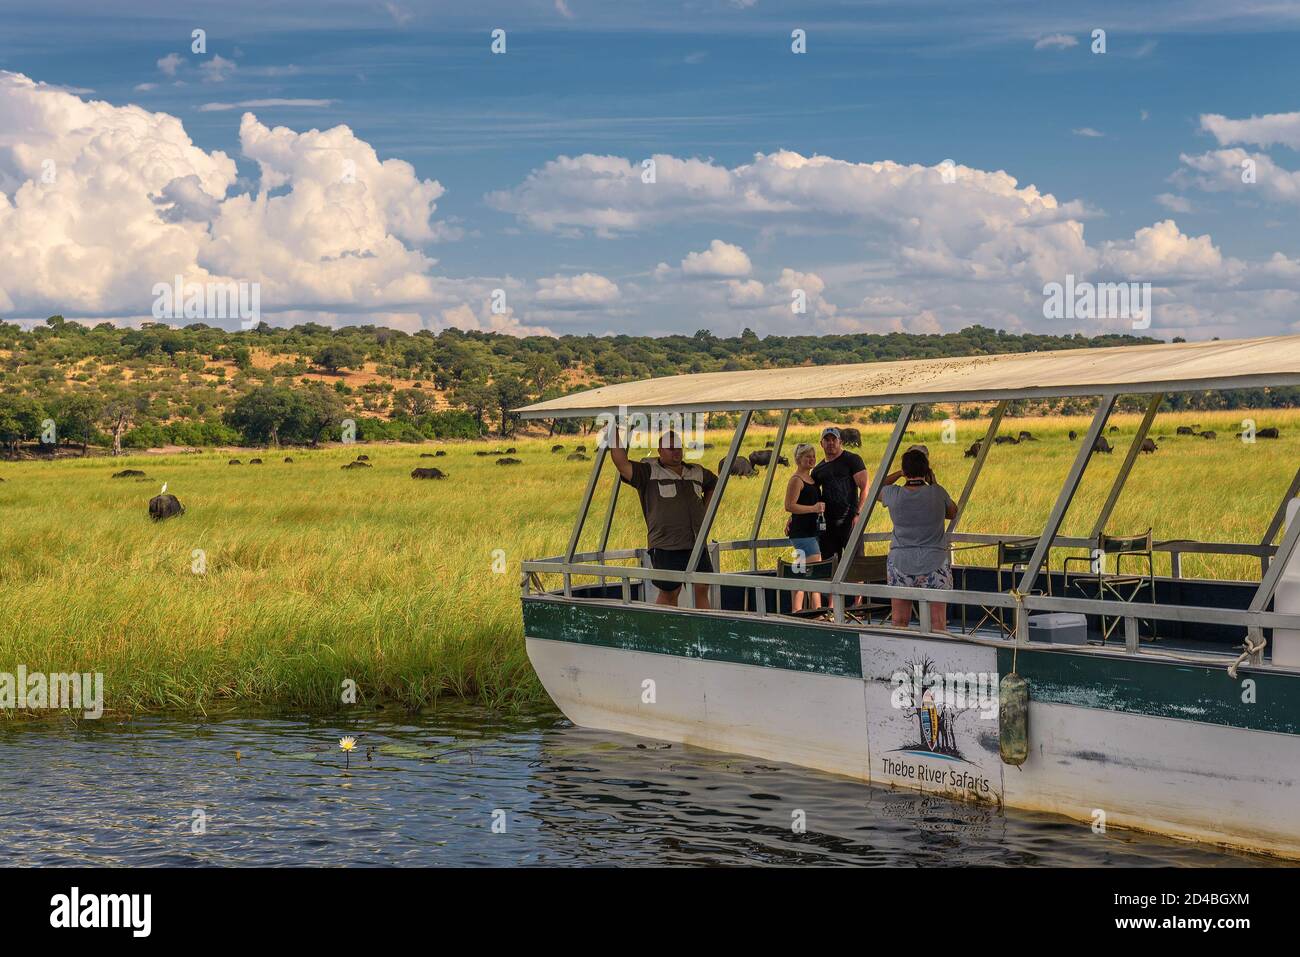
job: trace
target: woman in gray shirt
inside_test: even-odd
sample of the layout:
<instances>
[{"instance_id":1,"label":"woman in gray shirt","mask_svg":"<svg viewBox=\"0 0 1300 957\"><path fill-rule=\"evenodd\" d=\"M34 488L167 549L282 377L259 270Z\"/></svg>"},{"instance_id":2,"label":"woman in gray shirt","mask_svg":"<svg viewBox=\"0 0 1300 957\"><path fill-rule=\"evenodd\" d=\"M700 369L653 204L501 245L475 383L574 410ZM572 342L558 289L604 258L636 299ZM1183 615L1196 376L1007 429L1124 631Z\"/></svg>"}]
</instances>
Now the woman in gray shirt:
<instances>
[{"instance_id":1,"label":"woman in gray shirt","mask_svg":"<svg viewBox=\"0 0 1300 957\"><path fill-rule=\"evenodd\" d=\"M952 578L945 522L957 515L957 507L945 489L936 483L925 452L918 447L904 452L901 469L886 476L880 499L890 512L893 528L887 564L887 581L890 586L917 588L952 589ZM910 622L913 602L906 599L892 599L892 620L895 627L906 628ZM946 602L930 602L930 631L946 632ZM895 484L900 477L906 480L901 487Z\"/></svg>"}]
</instances>

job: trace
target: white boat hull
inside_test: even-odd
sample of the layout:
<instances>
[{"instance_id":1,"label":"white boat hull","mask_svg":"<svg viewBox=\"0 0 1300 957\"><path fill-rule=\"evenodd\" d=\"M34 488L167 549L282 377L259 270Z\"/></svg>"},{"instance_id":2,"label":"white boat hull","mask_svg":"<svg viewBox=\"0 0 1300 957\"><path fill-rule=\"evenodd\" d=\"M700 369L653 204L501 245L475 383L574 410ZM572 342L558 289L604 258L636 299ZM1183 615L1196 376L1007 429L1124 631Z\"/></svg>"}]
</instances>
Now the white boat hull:
<instances>
[{"instance_id":1,"label":"white boat hull","mask_svg":"<svg viewBox=\"0 0 1300 957\"><path fill-rule=\"evenodd\" d=\"M1257 852L1300 858L1300 736L1205 722L1034 699L1032 677L1028 760L1020 768L1003 764L998 754L998 718L972 696L966 707L931 713L898 696L905 675L927 660L949 674L980 675L997 671L997 649L979 645L867 632L860 635L862 667L857 677L530 637L526 647L536 672L555 703L574 724L788 763L874 783L1068 816L1091 826L1132 828ZM1237 693L1225 675L1226 693Z\"/></svg>"}]
</instances>

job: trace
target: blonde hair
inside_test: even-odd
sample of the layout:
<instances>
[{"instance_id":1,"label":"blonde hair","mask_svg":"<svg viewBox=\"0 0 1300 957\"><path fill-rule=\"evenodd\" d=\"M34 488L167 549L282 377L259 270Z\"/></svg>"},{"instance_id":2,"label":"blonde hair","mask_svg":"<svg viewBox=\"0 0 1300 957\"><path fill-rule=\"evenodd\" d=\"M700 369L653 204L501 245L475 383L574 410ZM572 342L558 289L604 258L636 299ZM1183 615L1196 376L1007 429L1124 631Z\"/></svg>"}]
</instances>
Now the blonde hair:
<instances>
[{"instance_id":1,"label":"blonde hair","mask_svg":"<svg viewBox=\"0 0 1300 957\"><path fill-rule=\"evenodd\" d=\"M794 461L796 466L806 453L812 452L816 457L816 449L813 445L805 443L801 443L796 448L794 452Z\"/></svg>"}]
</instances>

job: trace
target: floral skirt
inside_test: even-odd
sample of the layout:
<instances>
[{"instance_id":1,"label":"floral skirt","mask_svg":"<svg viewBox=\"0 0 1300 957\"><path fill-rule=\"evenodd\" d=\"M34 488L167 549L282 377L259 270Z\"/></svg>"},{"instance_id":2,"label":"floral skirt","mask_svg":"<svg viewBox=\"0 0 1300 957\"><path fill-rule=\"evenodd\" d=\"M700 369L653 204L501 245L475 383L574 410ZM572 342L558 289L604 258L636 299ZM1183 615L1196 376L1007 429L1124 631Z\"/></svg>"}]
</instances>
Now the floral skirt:
<instances>
[{"instance_id":1,"label":"floral skirt","mask_svg":"<svg viewBox=\"0 0 1300 957\"><path fill-rule=\"evenodd\" d=\"M947 563L932 572L915 575L909 575L899 572L892 562L887 562L887 585L898 587L941 589L951 589L953 585L951 566Z\"/></svg>"}]
</instances>

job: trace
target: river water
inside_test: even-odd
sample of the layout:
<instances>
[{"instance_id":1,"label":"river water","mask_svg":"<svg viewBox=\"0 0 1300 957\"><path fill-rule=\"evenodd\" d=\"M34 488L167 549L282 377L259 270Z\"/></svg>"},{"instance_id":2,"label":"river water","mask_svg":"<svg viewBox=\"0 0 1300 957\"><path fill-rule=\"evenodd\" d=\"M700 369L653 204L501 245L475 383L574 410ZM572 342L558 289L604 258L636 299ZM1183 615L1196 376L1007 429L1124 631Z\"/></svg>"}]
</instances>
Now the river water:
<instances>
[{"instance_id":1,"label":"river water","mask_svg":"<svg viewBox=\"0 0 1300 957\"><path fill-rule=\"evenodd\" d=\"M358 717L233 716L203 720L163 716L124 721L12 722L0 728L0 843L9 865L523 865L1128 865L1215 866L1273 862L1115 829L1099 836L1083 823L878 788L807 770L573 726L553 712L503 714L457 702L415 716L381 711ZM337 745L341 735L356 736L357 749L346 756Z\"/></svg>"}]
</instances>

